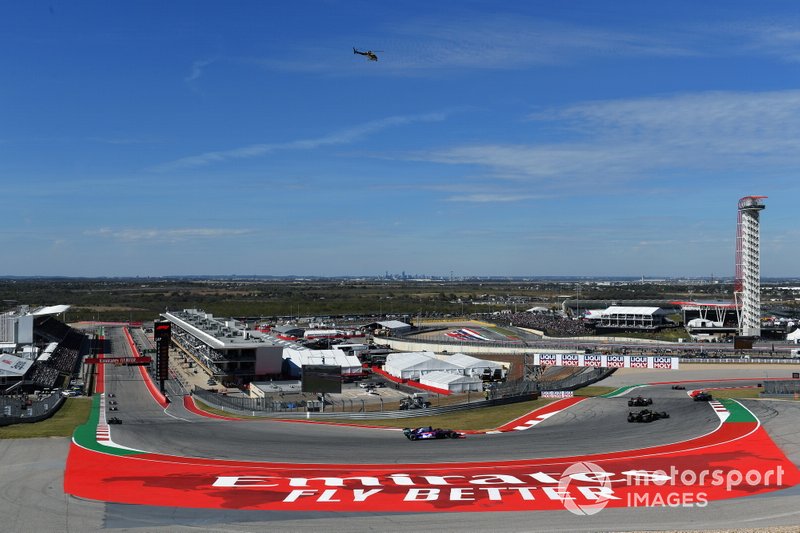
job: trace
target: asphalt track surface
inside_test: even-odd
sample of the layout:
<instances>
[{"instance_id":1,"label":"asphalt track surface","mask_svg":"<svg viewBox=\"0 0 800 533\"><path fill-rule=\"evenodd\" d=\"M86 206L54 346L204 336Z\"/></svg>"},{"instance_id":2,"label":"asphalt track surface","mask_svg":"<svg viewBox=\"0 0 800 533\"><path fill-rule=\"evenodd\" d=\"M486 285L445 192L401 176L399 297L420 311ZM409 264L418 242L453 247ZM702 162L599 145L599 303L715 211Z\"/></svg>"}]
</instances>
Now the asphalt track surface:
<instances>
[{"instance_id":1,"label":"asphalt track surface","mask_svg":"<svg viewBox=\"0 0 800 533\"><path fill-rule=\"evenodd\" d=\"M635 449L689 439L712 431L720 422L707 404L688 400L684 391L674 391L667 385L637 389L622 398L586 400L528 430L497 435L473 435L458 441L410 442L394 431L260 421L235 422L203 418L185 410L180 401L174 401L166 411L155 403L143 385L137 369L130 367L107 367L106 392L115 394L124 424L113 428L113 441L138 449L185 456L261 461L319 463L438 463L556 457ZM800 487L753 497L715 501L702 508L610 508L592 516L577 516L566 511L480 513L315 513L189 509L168 506L135 506L79 500L63 493L63 468L69 445L68 439L37 439L25 441L0 441L0 503L5 511L0 531L97 531L101 530L172 531L258 531L266 528L296 531L391 531L398 530L593 531L718 529L800 524ZM800 465L800 406L797 402L751 401L745 403L761 420L767 431L795 465ZM626 420L628 396L642 394L654 399L653 409L668 411L672 418L652 424L629 424ZM657 373L660 380L709 379L706 371L697 377L690 371ZM117 355L125 354L121 338L112 338ZM753 368L756 379L763 376L763 371ZM727 378L722 367L716 375ZM702 387L712 387L716 383L703 382Z\"/></svg>"}]
</instances>

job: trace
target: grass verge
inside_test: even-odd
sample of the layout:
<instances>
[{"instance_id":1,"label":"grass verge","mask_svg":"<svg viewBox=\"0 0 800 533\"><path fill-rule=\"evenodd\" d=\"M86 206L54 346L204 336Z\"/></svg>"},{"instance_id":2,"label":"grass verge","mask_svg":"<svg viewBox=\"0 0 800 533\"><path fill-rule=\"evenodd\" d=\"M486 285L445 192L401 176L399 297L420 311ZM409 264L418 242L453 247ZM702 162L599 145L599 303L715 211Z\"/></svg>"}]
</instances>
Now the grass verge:
<instances>
[{"instance_id":1,"label":"grass verge","mask_svg":"<svg viewBox=\"0 0 800 533\"><path fill-rule=\"evenodd\" d=\"M576 390L574 393L575 396L582 397L591 397L600 396L611 392L618 389L618 387L598 386L588 386Z\"/></svg>"},{"instance_id":2,"label":"grass verge","mask_svg":"<svg viewBox=\"0 0 800 533\"><path fill-rule=\"evenodd\" d=\"M76 427L86 423L92 406L91 398L80 397L82 398L68 398L56 414L44 421L33 423L20 423L0 428L0 439L23 438L62 437L68 437L72 435Z\"/></svg>"},{"instance_id":3,"label":"grass verge","mask_svg":"<svg viewBox=\"0 0 800 533\"><path fill-rule=\"evenodd\" d=\"M759 393L763 390L759 388L750 389L752 388L741 388L739 389L733 389L713 390L709 391L715 399L736 399L759 398Z\"/></svg>"},{"instance_id":4,"label":"grass verge","mask_svg":"<svg viewBox=\"0 0 800 533\"><path fill-rule=\"evenodd\" d=\"M494 429L531 411L539 408L555 400L539 398L541 399L500 406L489 407L434 416L425 416L409 418L385 420L381 419L375 420L359 420L355 422L367 425L389 427L416 427L427 426L444 427L459 430L489 430Z\"/></svg>"},{"instance_id":5,"label":"grass verge","mask_svg":"<svg viewBox=\"0 0 800 533\"><path fill-rule=\"evenodd\" d=\"M440 427L446 427L461 430L488 430L496 428L533 410L541 407L553 401L552 399L544 399L540 399L512 404L470 410L434 416L426 416L398 419L341 419L329 420L333 423L349 423L387 427L417 427L430 425ZM254 417L240 416L208 406L199 400L195 400L198 408L213 414L248 419Z\"/></svg>"}]
</instances>

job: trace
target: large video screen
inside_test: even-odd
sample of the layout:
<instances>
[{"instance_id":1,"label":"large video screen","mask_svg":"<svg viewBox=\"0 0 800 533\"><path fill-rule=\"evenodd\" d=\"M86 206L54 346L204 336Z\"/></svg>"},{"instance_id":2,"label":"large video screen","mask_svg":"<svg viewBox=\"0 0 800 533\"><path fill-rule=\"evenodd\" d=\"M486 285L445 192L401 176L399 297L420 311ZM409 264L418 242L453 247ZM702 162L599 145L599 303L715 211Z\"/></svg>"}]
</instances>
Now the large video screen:
<instances>
[{"instance_id":1,"label":"large video screen","mask_svg":"<svg viewBox=\"0 0 800 533\"><path fill-rule=\"evenodd\" d=\"M342 387L342 377L341 366L329 365L304 365L302 368L302 391L310 393L341 393Z\"/></svg>"}]
</instances>

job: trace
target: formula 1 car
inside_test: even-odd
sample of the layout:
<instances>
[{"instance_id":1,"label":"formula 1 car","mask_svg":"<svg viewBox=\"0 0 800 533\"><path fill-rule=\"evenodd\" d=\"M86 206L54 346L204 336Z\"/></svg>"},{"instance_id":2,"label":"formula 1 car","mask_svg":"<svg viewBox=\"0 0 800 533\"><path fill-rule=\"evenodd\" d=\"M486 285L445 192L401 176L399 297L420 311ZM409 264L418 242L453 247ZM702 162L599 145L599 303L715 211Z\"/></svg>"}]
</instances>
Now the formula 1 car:
<instances>
[{"instance_id":1,"label":"formula 1 car","mask_svg":"<svg viewBox=\"0 0 800 533\"><path fill-rule=\"evenodd\" d=\"M122 420L117 417L112 417L108 419L108 424L122 424Z\"/></svg>"},{"instance_id":2,"label":"formula 1 car","mask_svg":"<svg viewBox=\"0 0 800 533\"><path fill-rule=\"evenodd\" d=\"M118 406L114 405L113 405L109 407L109 411L118 411Z\"/></svg>"},{"instance_id":3,"label":"formula 1 car","mask_svg":"<svg viewBox=\"0 0 800 533\"><path fill-rule=\"evenodd\" d=\"M681 385L674 385L670 388L672 388L672 390L685 390L685 386Z\"/></svg>"},{"instance_id":4,"label":"formula 1 car","mask_svg":"<svg viewBox=\"0 0 800 533\"><path fill-rule=\"evenodd\" d=\"M454 439L463 438L464 434L458 432L450 429L435 428L429 427L411 428L404 428L403 431L404 435L410 440L414 441L419 440L444 439L449 438Z\"/></svg>"},{"instance_id":5,"label":"formula 1 car","mask_svg":"<svg viewBox=\"0 0 800 533\"><path fill-rule=\"evenodd\" d=\"M647 423L664 418L669 418L669 414L665 412L656 412L648 409L644 409L638 412L629 412L628 417L628 422Z\"/></svg>"},{"instance_id":6,"label":"formula 1 car","mask_svg":"<svg viewBox=\"0 0 800 533\"><path fill-rule=\"evenodd\" d=\"M645 398L641 396L637 396L639 397L632 398L628 400L628 406L631 407L635 406L636 407L651 405L653 402L651 398Z\"/></svg>"},{"instance_id":7,"label":"formula 1 car","mask_svg":"<svg viewBox=\"0 0 800 533\"><path fill-rule=\"evenodd\" d=\"M696 392L698 393L692 395L695 402L696 401L709 401L713 400L713 396L709 393L700 391L702 392Z\"/></svg>"}]
</instances>

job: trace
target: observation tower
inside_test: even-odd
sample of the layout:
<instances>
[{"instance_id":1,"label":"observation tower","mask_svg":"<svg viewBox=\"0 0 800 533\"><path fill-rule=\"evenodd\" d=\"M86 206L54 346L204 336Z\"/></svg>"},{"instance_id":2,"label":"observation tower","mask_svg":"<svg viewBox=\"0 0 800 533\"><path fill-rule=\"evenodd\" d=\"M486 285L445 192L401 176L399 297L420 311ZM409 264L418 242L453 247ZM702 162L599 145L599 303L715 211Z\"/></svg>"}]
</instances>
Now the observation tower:
<instances>
[{"instance_id":1,"label":"observation tower","mask_svg":"<svg viewBox=\"0 0 800 533\"><path fill-rule=\"evenodd\" d=\"M759 221L760 211L766 208L762 200L767 196L747 196L739 199L736 247L736 265L734 287L734 295L738 316L738 327L740 335L748 337L759 337L761 332L760 323L760 257L759 236L760 232Z\"/></svg>"}]
</instances>

